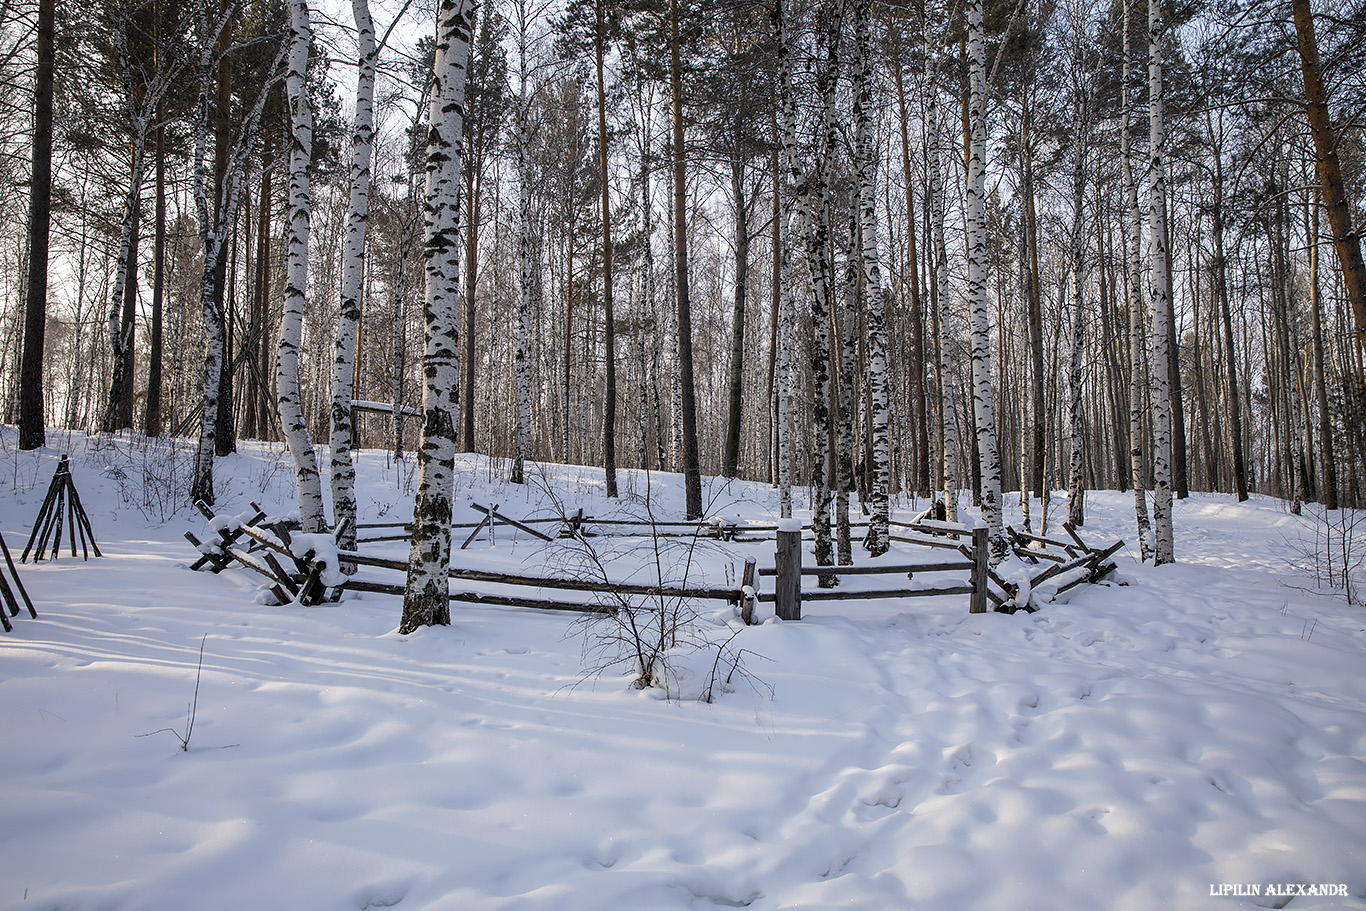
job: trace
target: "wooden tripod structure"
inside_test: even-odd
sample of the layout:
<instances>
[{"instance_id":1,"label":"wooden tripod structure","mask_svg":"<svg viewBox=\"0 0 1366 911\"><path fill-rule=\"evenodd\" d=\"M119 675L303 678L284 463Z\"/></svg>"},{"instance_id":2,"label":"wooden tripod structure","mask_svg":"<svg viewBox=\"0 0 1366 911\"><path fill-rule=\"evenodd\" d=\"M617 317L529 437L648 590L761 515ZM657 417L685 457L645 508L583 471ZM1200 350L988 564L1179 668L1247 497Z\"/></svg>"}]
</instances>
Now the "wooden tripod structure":
<instances>
[{"instance_id":1,"label":"wooden tripod structure","mask_svg":"<svg viewBox=\"0 0 1366 911\"><path fill-rule=\"evenodd\" d=\"M92 548L96 557L102 556L96 543L89 519L82 505L71 474L67 455L62 455L41 509L33 527L33 531L21 557L21 562L26 562L36 543L35 562L42 560L50 542L52 559L56 559L62 542L63 516L65 512L71 556L77 556L76 545L79 536L83 558L88 560Z\"/></svg>"}]
</instances>

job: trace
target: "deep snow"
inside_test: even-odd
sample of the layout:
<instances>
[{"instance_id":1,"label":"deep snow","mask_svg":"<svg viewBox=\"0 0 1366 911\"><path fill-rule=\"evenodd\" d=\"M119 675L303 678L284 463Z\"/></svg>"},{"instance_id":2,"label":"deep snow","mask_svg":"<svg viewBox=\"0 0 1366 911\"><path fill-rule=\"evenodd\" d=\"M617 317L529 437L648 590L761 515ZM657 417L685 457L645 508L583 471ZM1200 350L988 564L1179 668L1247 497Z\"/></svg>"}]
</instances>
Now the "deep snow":
<instances>
[{"instance_id":1,"label":"deep snow","mask_svg":"<svg viewBox=\"0 0 1366 911\"><path fill-rule=\"evenodd\" d=\"M192 573L184 531L204 532L203 519L183 509L163 521L167 501L143 478L185 479L191 448L51 435L53 449L20 454L11 427L0 431L0 529L17 557L63 450L105 556L20 567L41 618L21 614L0 641L0 908L33 909L650 909L1197 909L1366 908L1366 612L1337 596L1314 593L1295 556L1319 520L1293 517L1274 499L1197 495L1176 505L1177 565L1153 570L1120 553L1120 584L1085 587L1033 614L968 616L965 597L807 604L803 621L741 628L732 608L701 606L699 636L734 639L749 673L711 704L632 689L623 672L587 677L592 630L572 615L453 604L454 625L398 637L399 599L371 594L316 608L262 605L246 572ZM546 513L551 491L564 507L608 515L598 470L547 465L527 490L507 485L487 459L463 456L457 488L458 518L473 522L472 499L518 517ZM221 511L291 510L289 458L277 448L247 443L218 468ZM410 464L395 470L382 452L363 452L357 466L362 521L401 521L410 512ZM502 526L492 547L483 537L456 560L535 572L574 561ZM778 498L764 485L710 481L711 512L771 523ZM1090 493L1087 538L1134 538L1131 494ZM679 477L623 472L623 490L664 517L682 513ZM772 560L770 544L697 551L689 574L724 585L747 552ZM602 550L614 577L649 577L652 548ZM205 658L189 752L165 728L184 728L202 639ZM1346 885L1346 897L1266 895L1295 885ZM678 663L707 674L706 655ZM672 681L686 698L700 681Z\"/></svg>"}]
</instances>

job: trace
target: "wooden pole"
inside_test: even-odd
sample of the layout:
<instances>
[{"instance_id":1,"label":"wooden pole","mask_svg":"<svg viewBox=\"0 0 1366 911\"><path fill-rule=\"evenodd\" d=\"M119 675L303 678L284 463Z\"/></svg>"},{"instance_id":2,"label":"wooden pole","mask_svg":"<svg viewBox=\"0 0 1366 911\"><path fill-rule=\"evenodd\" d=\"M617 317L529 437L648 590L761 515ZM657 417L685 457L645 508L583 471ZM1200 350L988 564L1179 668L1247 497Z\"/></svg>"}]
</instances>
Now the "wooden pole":
<instances>
[{"instance_id":1,"label":"wooden pole","mask_svg":"<svg viewBox=\"0 0 1366 911\"><path fill-rule=\"evenodd\" d=\"M801 569L802 557L800 525L797 520L781 520L777 536L775 559L777 573L775 587L775 610L778 619L795 621L801 619Z\"/></svg>"},{"instance_id":2,"label":"wooden pole","mask_svg":"<svg viewBox=\"0 0 1366 911\"><path fill-rule=\"evenodd\" d=\"M987 612L988 562L988 528L978 527L972 530L972 552L974 565L971 576L972 592L970 600L970 613L976 614Z\"/></svg>"},{"instance_id":3,"label":"wooden pole","mask_svg":"<svg viewBox=\"0 0 1366 911\"><path fill-rule=\"evenodd\" d=\"M751 557L745 561L741 583L741 619L747 625L754 624L755 594L754 587L757 581L757 571L756 560Z\"/></svg>"}]
</instances>

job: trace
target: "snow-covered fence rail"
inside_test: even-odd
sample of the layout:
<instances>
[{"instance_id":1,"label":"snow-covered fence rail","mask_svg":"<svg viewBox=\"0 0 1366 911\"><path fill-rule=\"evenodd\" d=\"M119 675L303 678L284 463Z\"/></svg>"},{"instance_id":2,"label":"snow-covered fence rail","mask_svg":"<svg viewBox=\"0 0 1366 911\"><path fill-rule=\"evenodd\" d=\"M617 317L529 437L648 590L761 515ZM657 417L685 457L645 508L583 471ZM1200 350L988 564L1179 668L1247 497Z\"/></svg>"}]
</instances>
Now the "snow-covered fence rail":
<instances>
[{"instance_id":1,"label":"snow-covered fence rail","mask_svg":"<svg viewBox=\"0 0 1366 911\"><path fill-rule=\"evenodd\" d=\"M802 566L801 527L794 522L791 527L779 527L773 568L760 568L757 574L776 578L773 591L759 593L756 600L775 603L775 614L783 620L800 620L802 601L858 600L968 594L971 613L984 613L988 600L994 601L998 608L1008 609L1016 592L1012 584L995 576L988 566L986 529L968 529L960 526L934 529L935 533L969 536L971 544L935 545L951 547L965 558L900 564L880 563L855 566ZM804 591L801 585L801 576L864 575L903 575L912 579L917 573L968 572L967 583L959 581L926 586L849 590L823 589ZM993 581L1006 593L1002 597L989 589Z\"/></svg>"},{"instance_id":2,"label":"snow-covered fence rail","mask_svg":"<svg viewBox=\"0 0 1366 911\"><path fill-rule=\"evenodd\" d=\"M448 571L449 578L460 583L478 583L517 589L534 589L548 593L581 592L595 596L595 600L584 601L561 598L528 597L523 594L477 591L462 587L451 587L448 599L458 602L590 613L610 613L620 609L620 595L655 598L717 600L743 605L746 597L745 586L717 587L638 583L605 579L538 576L451 567ZM403 595L403 583L366 578L349 577L340 586L345 590ZM407 561L342 551L338 558L361 566L407 573ZM753 579L752 560L746 567L747 579Z\"/></svg>"},{"instance_id":3,"label":"snow-covered fence rail","mask_svg":"<svg viewBox=\"0 0 1366 911\"><path fill-rule=\"evenodd\" d=\"M218 573L235 562L266 579L268 588L279 604L295 601L305 605L314 605L339 597L342 579L335 536L323 534L295 534L286 520L269 520L265 512L255 503L251 504L252 513L248 517L215 515L203 501L195 503L216 537L202 543L192 532L185 532L185 537L202 555L190 568Z\"/></svg>"},{"instance_id":4,"label":"snow-covered fence rail","mask_svg":"<svg viewBox=\"0 0 1366 911\"><path fill-rule=\"evenodd\" d=\"M1028 584L1004 579L989 565L986 529L921 518L911 522L894 521L893 541L951 551L944 559L856 565L802 565L803 525L792 519L775 526L775 566L760 569L753 558L746 559L742 577L736 585L719 586L640 583L595 576L566 577L529 575L459 567L449 567L449 599L455 602L607 614L632 607L629 598L720 600L738 606L745 622L752 622L756 602L773 603L779 619L800 620L802 602L969 595L969 612L1030 610L1031 592L1042 583L1056 580L1058 594L1084 582L1097 582L1116 568L1109 558L1125 544L1122 540L1106 548L1090 547L1070 525L1063 525L1071 542L1008 529L1016 555L1041 571L1027 573ZM408 573L407 561L338 549L335 536L293 534L287 522L269 519L253 502L250 516L215 516L203 502L197 504L216 537L204 543L187 531L184 535L201 553L193 568L220 572L234 562L263 577L277 601L313 604L336 599L346 590L403 596L403 581L367 574L343 575L341 569L352 567ZM473 529L466 543L500 521L549 543L555 539L531 526L559 522L561 537L591 536L581 512L568 518L512 520L493 507L472 504L483 513L482 521L462 526ZM600 523L598 535L614 524L627 529L621 536L643 533L665 536L661 528L691 528L691 533L737 542L736 529L757 530L737 523L609 521ZM802 576L836 577L842 575L904 577L918 584L876 588L802 590ZM404 522L361 526L370 529L403 529L403 534L358 539L362 542L407 539ZM924 585L915 577L943 573L966 574ZM773 590L759 592L759 577L774 578ZM588 600L564 596L569 593L584 593ZM651 532L634 532L640 526L650 526Z\"/></svg>"},{"instance_id":5,"label":"snow-covered fence rail","mask_svg":"<svg viewBox=\"0 0 1366 911\"><path fill-rule=\"evenodd\" d=\"M1034 566L1042 568L1040 572L1030 574L1030 589L1034 588L1048 581L1057 580L1055 596L1084 583L1095 583L1118 568L1109 559L1125 545L1122 539L1105 548L1093 547L1083 540L1071 523L1064 523L1063 528L1071 542L1020 531L1011 527L1006 528L1015 555Z\"/></svg>"}]
</instances>

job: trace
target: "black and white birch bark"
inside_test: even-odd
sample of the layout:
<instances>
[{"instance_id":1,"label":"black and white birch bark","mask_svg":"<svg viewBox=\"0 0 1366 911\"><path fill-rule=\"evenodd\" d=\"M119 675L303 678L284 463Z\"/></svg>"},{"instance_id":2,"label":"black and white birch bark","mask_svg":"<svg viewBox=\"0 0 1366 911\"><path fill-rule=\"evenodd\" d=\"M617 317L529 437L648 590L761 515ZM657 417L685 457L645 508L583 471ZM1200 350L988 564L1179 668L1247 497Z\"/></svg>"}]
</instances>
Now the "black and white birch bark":
<instances>
[{"instance_id":1,"label":"black and white birch bark","mask_svg":"<svg viewBox=\"0 0 1366 911\"><path fill-rule=\"evenodd\" d=\"M887 345L886 306L881 277L879 230L876 207L876 160L871 113L872 101L870 69L870 21L871 0L853 0L855 50L852 76L855 129L855 156L858 184L862 269L866 312L867 352L866 381L871 402L870 417L871 452L870 523L865 545L871 556L879 556L889 549L890 473L889 407L887 384Z\"/></svg>"},{"instance_id":2,"label":"black and white birch bark","mask_svg":"<svg viewBox=\"0 0 1366 911\"><path fill-rule=\"evenodd\" d=\"M829 252L831 248L830 176L839 127L835 114L839 58L840 12L832 3L821 13L825 21L817 39L824 58L817 66L817 91L821 99L815 163L811 177L800 187L799 199L806 244L806 259L812 292L812 333L808 349L812 388L813 445L811 484L813 489L812 520L814 543L813 553L818 566L831 566L834 562L831 534L832 492L830 382L830 318L834 281ZM832 574L823 574L817 578L820 587L833 587L839 580Z\"/></svg>"},{"instance_id":3,"label":"black and white birch bark","mask_svg":"<svg viewBox=\"0 0 1366 911\"><path fill-rule=\"evenodd\" d=\"M213 476L220 377L224 354L223 313L215 295L218 264L241 198L242 175L255 147L265 103L278 81L289 43L283 40L252 105L243 117L238 139L230 154L225 173L226 201L212 219L208 205L207 160L210 91L214 81L215 57L219 36L237 10L237 3L229 4L216 21L209 20L207 2L200 4L197 11L198 52L197 75L198 90L193 167L193 197L203 256L199 287L205 344L201 375L201 421L190 492L191 499L213 504L215 498Z\"/></svg>"},{"instance_id":4,"label":"black and white birch bark","mask_svg":"<svg viewBox=\"0 0 1366 911\"><path fill-rule=\"evenodd\" d=\"M451 548L451 524L458 393L460 186L466 77L469 61L474 8L474 0L441 0L438 9L438 33L430 105L426 165L426 224L424 256L426 283L424 314L426 345L424 358L423 427L417 454L418 469L409 565L399 632L408 634L423 626L450 624L448 572Z\"/></svg>"},{"instance_id":5,"label":"black and white birch bark","mask_svg":"<svg viewBox=\"0 0 1366 911\"><path fill-rule=\"evenodd\" d=\"M1068 522L1075 527L1083 527L1085 519L1085 493L1083 467L1084 430L1083 365L1085 350L1084 322L1087 279L1086 242L1087 234L1085 196L1089 177L1090 93L1084 82L1084 64L1085 18L1079 7L1075 15L1075 42L1073 66L1073 130L1072 143L1073 171L1070 257L1073 313L1069 370L1070 428L1071 447L1069 473Z\"/></svg>"},{"instance_id":6,"label":"black and white birch bark","mask_svg":"<svg viewBox=\"0 0 1366 911\"><path fill-rule=\"evenodd\" d=\"M378 45L367 0L352 0L353 16L357 32L357 83L350 169L350 194L343 248L339 314L335 335L332 382L330 453L330 474L334 521L338 530L338 546L348 550L354 549L357 506L354 492L355 470L351 454L356 342L361 312L369 206L373 141L373 103ZM342 568L354 570L354 564Z\"/></svg>"},{"instance_id":7,"label":"black and white birch bark","mask_svg":"<svg viewBox=\"0 0 1366 911\"><path fill-rule=\"evenodd\" d=\"M969 144L967 160L966 208L968 283L972 377L972 393L981 478L979 491L982 515L988 530L990 559L993 564L1004 558L1007 550L1003 526L1000 461L997 448L992 380L992 358L990 311L987 289L986 213L985 196L986 118L986 82L984 36L984 0L967 0L969 68Z\"/></svg>"},{"instance_id":8,"label":"black and white birch bark","mask_svg":"<svg viewBox=\"0 0 1366 911\"><path fill-rule=\"evenodd\" d=\"M1150 382L1153 396L1154 476L1154 565L1174 562L1172 510L1172 425L1168 366L1169 356L1168 334L1170 281L1167 253L1165 201L1166 189L1166 140L1162 57L1165 29L1159 0L1148 0L1148 90L1149 112L1148 187L1148 260L1152 347Z\"/></svg>"},{"instance_id":9,"label":"black and white birch bark","mask_svg":"<svg viewBox=\"0 0 1366 911\"><path fill-rule=\"evenodd\" d=\"M791 47L782 0L774 0L771 15L777 44L778 80L780 109L779 142L782 156L780 264L779 270L780 294L778 334L778 368L776 372L776 401L775 442L781 518L790 518L792 507L791 482L791 399L795 368L793 357L795 310L795 295L792 253L795 242L791 209L799 168L796 146L796 111L792 83Z\"/></svg>"},{"instance_id":10,"label":"black and white birch bark","mask_svg":"<svg viewBox=\"0 0 1366 911\"><path fill-rule=\"evenodd\" d=\"M854 211L850 216L847 234L844 239L844 266L842 302L837 311L837 349L839 353L837 392L835 474L835 517L837 560L840 565L853 565L853 560L849 508L849 502L854 483L854 404L856 392L855 376L857 365L857 319L858 315L861 265L857 251L858 213Z\"/></svg>"},{"instance_id":11,"label":"black and white birch bark","mask_svg":"<svg viewBox=\"0 0 1366 911\"><path fill-rule=\"evenodd\" d=\"M325 525L320 473L300 401L298 363L307 288L311 209L309 169L313 150L313 119L306 78L312 31L308 0L290 0L290 45L286 76L286 86L291 118L291 136L289 160L288 223L286 239L286 278L276 368L277 404L282 430L293 459L301 525L305 533L321 532Z\"/></svg>"},{"instance_id":12,"label":"black and white birch bark","mask_svg":"<svg viewBox=\"0 0 1366 911\"><path fill-rule=\"evenodd\" d=\"M1142 438L1143 424L1142 417L1148 389L1146 378L1146 335L1142 304L1141 236L1142 230L1137 184L1133 169L1130 145L1130 8L1133 0L1123 0L1123 61L1121 87L1120 168L1125 199L1123 228L1131 368L1129 417L1130 433L1130 477L1135 499L1135 510L1141 557L1145 562L1153 557L1154 547L1145 491Z\"/></svg>"}]
</instances>

